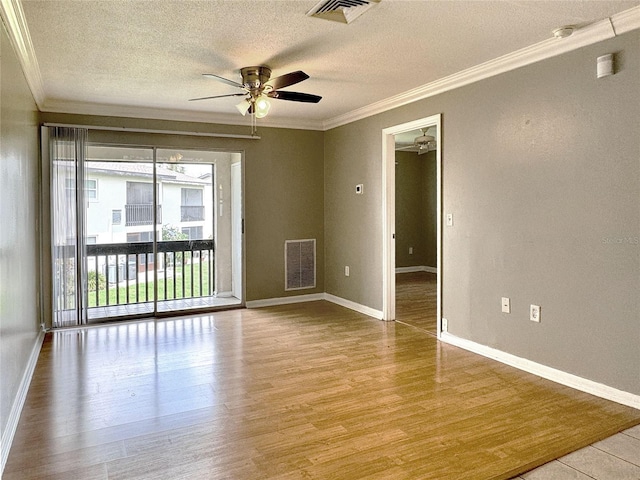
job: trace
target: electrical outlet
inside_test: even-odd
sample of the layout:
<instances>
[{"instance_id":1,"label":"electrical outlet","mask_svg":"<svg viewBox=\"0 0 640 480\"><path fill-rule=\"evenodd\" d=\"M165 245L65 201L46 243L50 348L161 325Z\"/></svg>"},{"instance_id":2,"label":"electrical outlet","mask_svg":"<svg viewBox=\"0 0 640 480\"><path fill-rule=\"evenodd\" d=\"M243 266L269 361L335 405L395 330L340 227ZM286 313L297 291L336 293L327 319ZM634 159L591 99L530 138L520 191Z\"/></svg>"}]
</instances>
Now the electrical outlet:
<instances>
[{"instance_id":1,"label":"electrical outlet","mask_svg":"<svg viewBox=\"0 0 640 480\"><path fill-rule=\"evenodd\" d=\"M349 266L345 266L344 272L346 277L349 277L350 275L350 268Z\"/></svg>"},{"instance_id":2,"label":"electrical outlet","mask_svg":"<svg viewBox=\"0 0 640 480\"><path fill-rule=\"evenodd\" d=\"M409 254L412 255L413 253L413 247L409 247Z\"/></svg>"},{"instance_id":3,"label":"electrical outlet","mask_svg":"<svg viewBox=\"0 0 640 480\"><path fill-rule=\"evenodd\" d=\"M540 306L531 304L530 307L530 320L534 322L540 322L541 308Z\"/></svg>"},{"instance_id":4,"label":"electrical outlet","mask_svg":"<svg viewBox=\"0 0 640 480\"><path fill-rule=\"evenodd\" d=\"M502 297L501 301L502 313L510 313L510 299L507 297Z\"/></svg>"},{"instance_id":5,"label":"electrical outlet","mask_svg":"<svg viewBox=\"0 0 640 480\"><path fill-rule=\"evenodd\" d=\"M441 321L441 331L443 332L447 332L448 330L448 322L446 318L442 318Z\"/></svg>"},{"instance_id":6,"label":"electrical outlet","mask_svg":"<svg viewBox=\"0 0 640 480\"><path fill-rule=\"evenodd\" d=\"M363 194L363 184L357 184L355 190L356 194L360 194L359 195Z\"/></svg>"}]
</instances>

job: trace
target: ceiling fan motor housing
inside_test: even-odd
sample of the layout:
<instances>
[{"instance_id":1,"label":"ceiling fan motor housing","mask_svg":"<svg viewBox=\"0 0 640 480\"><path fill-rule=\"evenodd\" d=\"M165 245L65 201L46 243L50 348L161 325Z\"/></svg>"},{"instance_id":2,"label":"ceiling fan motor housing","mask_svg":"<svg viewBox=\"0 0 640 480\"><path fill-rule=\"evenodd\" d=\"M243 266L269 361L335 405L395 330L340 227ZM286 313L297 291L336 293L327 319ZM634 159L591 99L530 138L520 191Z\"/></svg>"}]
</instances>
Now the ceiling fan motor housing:
<instances>
[{"instance_id":1,"label":"ceiling fan motor housing","mask_svg":"<svg viewBox=\"0 0 640 480\"><path fill-rule=\"evenodd\" d=\"M241 73L243 81L243 85L251 92L253 96L257 96L261 94L265 87L266 82L268 82L271 75L271 69L265 66L253 66L249 67L245 67L241 69Z\"/></svg>"}]
</instances>

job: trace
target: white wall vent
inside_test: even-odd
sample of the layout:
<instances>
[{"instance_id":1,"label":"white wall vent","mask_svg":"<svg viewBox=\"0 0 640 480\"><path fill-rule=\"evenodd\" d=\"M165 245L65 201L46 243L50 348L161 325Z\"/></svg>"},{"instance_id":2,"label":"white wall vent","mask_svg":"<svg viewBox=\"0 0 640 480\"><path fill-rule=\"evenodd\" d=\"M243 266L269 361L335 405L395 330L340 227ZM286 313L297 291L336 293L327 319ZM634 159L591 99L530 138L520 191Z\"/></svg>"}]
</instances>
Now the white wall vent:
<instances>
[{"instance_id":1,"label":"white wall vent","mask_svg":"<svg viewBox=\"0 0 640 480\"><path fill-rule=\"evenodd\" d=\"M328 20L337 21L343 23L350 23L382 0L322 0L307 12L307 16L311 16Z\"/></svg>"},{"instance_id":2,"label":"white wall vent","mask_svg":"<svg viewBox=\"0 0 640 480\"><path fill-rule=\"evenodd\" d=\"M306 239L304 240L289 240L285 241L285 290L296 290L316 287L316 239Z\"/></svg>"}]
</instances>

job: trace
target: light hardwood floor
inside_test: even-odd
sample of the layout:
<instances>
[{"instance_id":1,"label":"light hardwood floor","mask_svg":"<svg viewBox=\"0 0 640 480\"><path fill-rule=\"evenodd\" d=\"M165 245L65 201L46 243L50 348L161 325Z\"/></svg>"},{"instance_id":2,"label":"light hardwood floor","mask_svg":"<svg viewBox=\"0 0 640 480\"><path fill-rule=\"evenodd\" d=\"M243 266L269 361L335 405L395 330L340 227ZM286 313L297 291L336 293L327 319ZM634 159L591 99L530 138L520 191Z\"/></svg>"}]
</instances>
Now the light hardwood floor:
<instances>
[{"instance_id":1,"label":"light hardwood floor","mask_svg":"<svg viewBox=\"0 0 640 480\"><path fill-rule=\"evenodd\" d=\"M4 474L5 479L474 479L506 479L640 423L640 411L587 395L437 341L422 330L405 324L381 322L325 301L248 310L237 310L172 319L55 332L47 334Z\"/></svg>"},{"instance_id":2,"label":"light hardwood floor","mask_svg":"<svg viewBox=\"0 0 640 480\"><path fill-rule=\"evenodd\" d=\"M415 327L420 328L433 335L437 335L437 328L436 324L437 316L437 275L429 272L413 272L409 273L396 274L396 320L409 324Z\"/></svg>"}]
</instances>

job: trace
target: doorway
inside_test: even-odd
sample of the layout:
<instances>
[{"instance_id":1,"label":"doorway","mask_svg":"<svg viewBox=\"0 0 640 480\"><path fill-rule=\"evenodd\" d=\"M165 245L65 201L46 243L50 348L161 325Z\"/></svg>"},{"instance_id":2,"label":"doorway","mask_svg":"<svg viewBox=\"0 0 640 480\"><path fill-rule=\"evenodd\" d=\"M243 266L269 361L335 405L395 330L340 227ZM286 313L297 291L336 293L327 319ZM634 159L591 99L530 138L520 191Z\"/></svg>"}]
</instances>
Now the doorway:
<instances>
[{"instance_id":1,"label":"doorway","mask_svg":"<svg viewBox=\"0 0 640 480\"><path fill-rule=\"evenodd\" d=\"M396 244L396 321L401 321L423 330L433 335L437 334L436 309L437 263L437 211L436 126L414 130L395 135L395 159L396 213L395 222Z\"/></svg>"},{"instance_id":2,"label":"doorway","mask_svg":"<svg viewBox=\"0 0 640 480\"><path fill-rule=\"evenodd\" d=\"M435 269L437 273L436 286L436 333L439 337L442 330L441 320L442 304L441 300L442 284L442 243L441 214L442 210L441 173L441 114L428 117L392 127L383 130L383 265L383 320L396 320L396 249L398 240L396 234L396 141L407 144L407 138L413 138L414 147L420 147L417 137L427 134L434 137L435 142L436 192L436 261ZM412 136L418 131L422 135Z\"/></svg>"}]
</instances>

